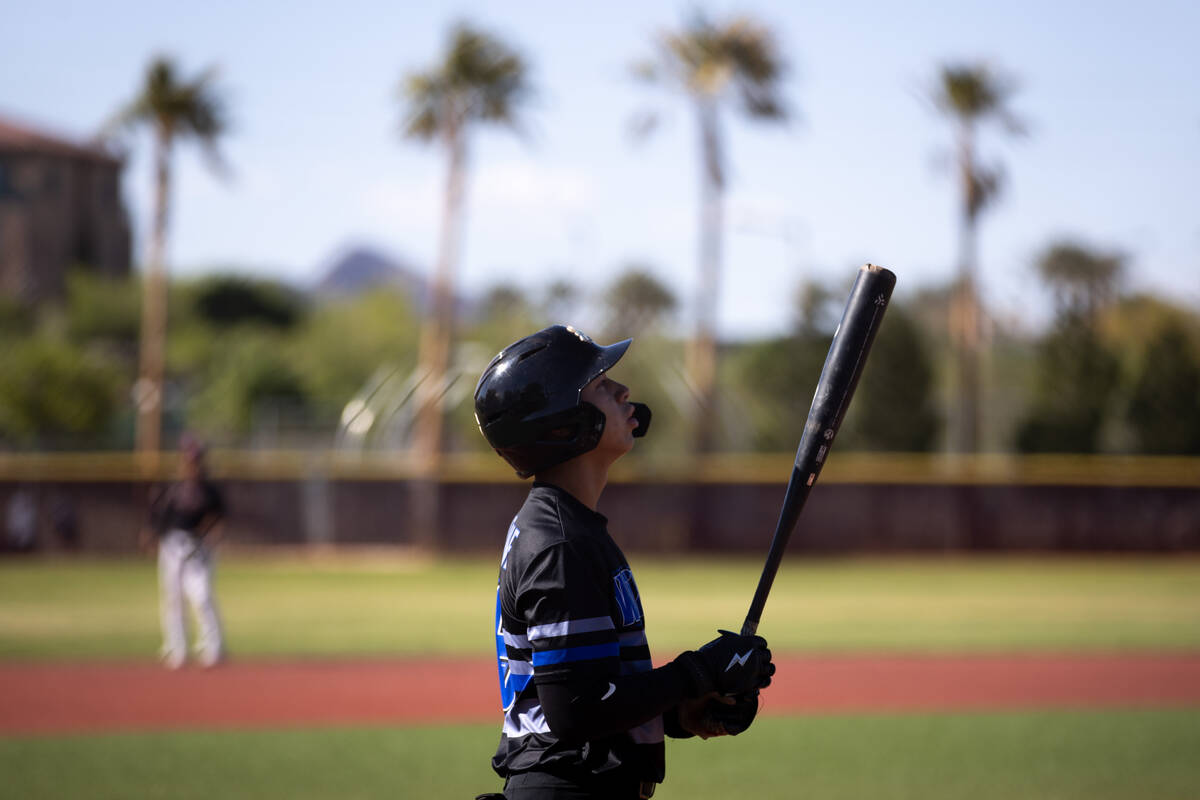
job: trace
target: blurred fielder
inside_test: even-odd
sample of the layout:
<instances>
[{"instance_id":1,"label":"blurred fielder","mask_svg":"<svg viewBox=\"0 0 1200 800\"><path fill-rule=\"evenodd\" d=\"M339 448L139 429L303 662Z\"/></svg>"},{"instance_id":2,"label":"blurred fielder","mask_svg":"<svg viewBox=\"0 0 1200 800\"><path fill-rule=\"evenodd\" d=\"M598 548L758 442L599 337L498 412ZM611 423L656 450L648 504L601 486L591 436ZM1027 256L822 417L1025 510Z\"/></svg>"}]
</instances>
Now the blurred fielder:
<instances>
[{"instance_id":1,"label":"blurred fielder","mask_svg":"<svg viewBox=\"0 0 1200 800\"><path fill-rule=\"evenodd\" d=\"M220 491L207 477L204 445L193 437L185 434L180 444L180 479L165 489L152 501L149 513L149 531L142 531L143 542L148 544L152 534L157 537L161 627L163 632L162 661L169 669L178 669L186 663L188 652L185 598L196 619L198 629L196 647L198 662L205 667L216 666L225 656L222 628L213 589L214 556L212 550L220 536L220 524L225 515L225 505Z\"/></svg>"}]
</instances>

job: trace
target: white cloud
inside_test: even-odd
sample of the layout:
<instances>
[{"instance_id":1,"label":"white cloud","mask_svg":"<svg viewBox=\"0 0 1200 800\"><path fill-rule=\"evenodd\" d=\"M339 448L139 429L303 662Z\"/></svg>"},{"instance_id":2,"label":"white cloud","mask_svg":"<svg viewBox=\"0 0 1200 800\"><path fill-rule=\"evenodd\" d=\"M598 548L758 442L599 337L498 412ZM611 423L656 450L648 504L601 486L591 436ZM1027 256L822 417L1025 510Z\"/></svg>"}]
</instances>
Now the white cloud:
<instances>
[{"instance_id":1,"label":"white cloud","mask_svg":"<svg viewBox=\"0 0 1200 800\"><path fill-rule=\"evenodd\" d=\"M591 177L579 169L548 166L532 161L512 161L501 163L481 165L470 187L471 205L480 211L514 213L541 213L558 215L584 212L594 204Z\"/></svg>"}]
</instances>

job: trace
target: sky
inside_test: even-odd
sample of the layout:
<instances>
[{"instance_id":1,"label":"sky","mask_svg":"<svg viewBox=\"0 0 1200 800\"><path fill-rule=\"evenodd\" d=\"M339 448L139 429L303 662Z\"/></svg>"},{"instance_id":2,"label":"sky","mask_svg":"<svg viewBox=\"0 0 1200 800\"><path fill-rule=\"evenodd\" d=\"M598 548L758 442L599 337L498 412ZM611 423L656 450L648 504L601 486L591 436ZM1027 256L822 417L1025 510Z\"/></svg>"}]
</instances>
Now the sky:
<instances>
[{"instance_id":1,"label":"sky","mask_svg":"<svg viewBox=\"0 0 1200 800\"><path fill-rule=\"evenodd\" d=\"M473 134L459 285L470 294L507 282L535 292L562 278L596 294L628 265L642 265L674 289L681 301L678 324L690 323L695 289L699 162L695 122L684 98L634 82L629 66L650 54L657 34L682 24L696 4L627 0L580 4L532 0L444 4L347 0L334 4L210 2L182 4L134 0L7 2L0 9L0 113L78 139L94 133L135 93L154 54L171 54L188 76L216 64L232 125L220 147L233 172L226 180L213 175L194 147L178 148L168 260L174 275L231 270L306 284L348 247L369 246L427 272L435 257L445 166L440 150L401 137L400 79L435 63L453 21L466 19L517 46L531 63L535 94L524 115L528 136L484 128ZM1200 3L1177 0L1130 2L1047 0L895 2L847 0L835 2L707 3L700 7L717 21L742 12L772 26L789 66L784 92L792 119L784 127L750 122L728 112L723 118L730 168L718 328L725 338L783 333L794 320L795 292L806 279L846 285L860 263L880 263L898 274L897 297L949 281L954 274L958 198L951 168L952 129L925 98L940 64L985 61L1019 81L1011 106L1029 131L1022 138L985 128L979 142L983 161L1004 164L1005 194L980 222L980 263L985 300L999 317L1033 327L1046 321L1050 302L1032 267L1038 254L1061 237L1128 255L1127 289L1154 291L1200 309L1200 47ZM134 136L123 185L140 260L151 209L150 142ZM629 120L650 109L663 119L654 136L637 143L629 136Z\"/></svg>"}]
</instances>

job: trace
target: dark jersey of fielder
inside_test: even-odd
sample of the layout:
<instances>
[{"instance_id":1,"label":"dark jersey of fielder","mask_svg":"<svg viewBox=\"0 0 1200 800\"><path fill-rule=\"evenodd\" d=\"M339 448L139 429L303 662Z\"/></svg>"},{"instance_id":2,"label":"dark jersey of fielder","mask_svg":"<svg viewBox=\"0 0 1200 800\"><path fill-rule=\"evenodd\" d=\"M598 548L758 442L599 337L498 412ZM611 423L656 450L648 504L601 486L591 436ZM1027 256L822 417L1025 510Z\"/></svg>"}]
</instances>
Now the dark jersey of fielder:
<instances>
[{"instance_id":1,"label":"dark jersey of fielder","mask_svg":"<svg viewBox=\"0 0 1200 800\"><path fill-rule=\"evenodd\" d=\"M207 480L190 483L183 481L170 485L152 502L149 514L152 529L161 537L172 530L182 530L196 537L202 537L209 528L201 526L206 520L223 518L226 512L223 495L216 485Z\"/></svg>"},{"instance_id":2,"label":"dark jersey of fielder","mask_svg":"<svg viewBox=\"0 0 1200 800\"><path fill-rule=\"evenodd\" d=\"M492 766L501 777L528 771L543 771L586 780L591 776L614 775L655 782L663 780L664 764L663 724L661 716L625 732L582 743L562 743L549 728L538 697L537 684L568 680L573 676L607 677L647 671L652 668L641 603L633 576L624 555L607 532L607 520L558 487L536 482L507 533L499 574L495 629L499 679L504 717L502 737Z\"/></svg>"}]
</instances>

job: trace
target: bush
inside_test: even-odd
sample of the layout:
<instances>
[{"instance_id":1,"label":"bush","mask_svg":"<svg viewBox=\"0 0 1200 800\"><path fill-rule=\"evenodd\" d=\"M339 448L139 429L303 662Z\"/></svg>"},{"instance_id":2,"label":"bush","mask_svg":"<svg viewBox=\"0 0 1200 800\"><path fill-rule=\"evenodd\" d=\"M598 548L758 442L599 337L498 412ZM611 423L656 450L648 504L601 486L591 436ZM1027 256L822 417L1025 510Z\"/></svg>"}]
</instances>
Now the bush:
<instances>
[{"instance_id":1,"label":"bush","mask_svg":"<svg viewBox=\"0 0 1200 800\"><path fill-rule=\"evenodd\" d=\"M1140 371L1135 379L1126 417L1141 452L1160 454L1172 453L1200 454L1200 368L1186 332L1178 323L1169 323L1148 343Z\"/></svg>"},{"instance_id":2,"label":"bush","mask_svg":"<svg viewBox=\"0 0 1200 800\"><path fill-rule=\"evenodd\" d=\"M0 359L0 438L16 444L54 443L96 436L106 429L114 415L122 381L117 369L69 344L43 339L4 343L4 352Z\"/></svg>"},{"instance_id":3,"label":"bush","mask_svg":"<svg viewBox=\"0 0 1200 800\"><path fill-rule=\"evenodd\" d=\"M723 393L732 393L738 414L748 424L751 447L756 450L770 452L785 452L796 448L804 428L812 397L832 338L814 331L756 342L748 345L735 354L731 368L733 379L722 389Z\"/></svg>"},{"instance_id":4,"label":"bush","mask_svg":"<svg viewBox=\"0 0 1200 800\"><path fill-rule=\"evenodd\" d=\"M66 312L67 332L72 340L83 344L101 340L112 344L130 354L136 352L141 322L141 289L138 281L131 279L117 279L76 271L68 275Z\"/></svg>"},{"instance_id":5,"label":"bush","mask_svg":"<svg viewBox=\"0 0 1200 800\"><path fill-rule=\"evenodd\" d=\"M276 282L250 279L237 276L215 276L204 280L195 287L194 308L197 315L210 325L218 327L246 324L254 324L282 330L293 328L304 317L305 305L303 299L295 292Z\"/></svg>"},{"instance_id":6,"label":"bush","mask_svg":"<svg viewBox=\"0 0 1200 800\"><path fill-rule=\"evenodd\" d=\"M894 307L888 311L879 331L852 404L847 425L851 445L870 450L924 452L933 449L940 430L940 420L935 408L933 365L916 323L902 308Z\"/></svg>"},{"instance_id":7,"label":"bush","mask_svg":"<svg viewBox=\"0 0 1200 800\"><path fill-rule=\"evenodd\" d=\"M270 336L247 336L227 343L229 349L192 398L188 415L193 424L210 434L246 434L263 425L273 426L285 419L290 425L307 423L309 402L302 378L281 353L280 342Z\"/></svg>"},{"instance_id":8,"label":"bush","mask_svg":"<svg viewBox=\"0 0 1200 800\"><path fill-rule=\"evenodd\" d=\"M1118 362L1083 316L1068 313L1061 316L1055 328L1039 345L1036 395L1031 412L1019 426L1016 435L1016 448L1023 452L1059 452L1090 453L1099 450L1099 437L1120 379Z\"/></svg>"}]
</instances>

